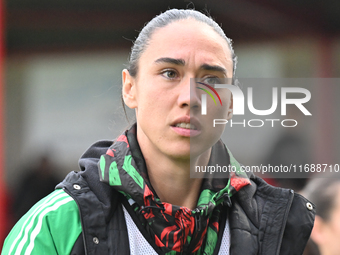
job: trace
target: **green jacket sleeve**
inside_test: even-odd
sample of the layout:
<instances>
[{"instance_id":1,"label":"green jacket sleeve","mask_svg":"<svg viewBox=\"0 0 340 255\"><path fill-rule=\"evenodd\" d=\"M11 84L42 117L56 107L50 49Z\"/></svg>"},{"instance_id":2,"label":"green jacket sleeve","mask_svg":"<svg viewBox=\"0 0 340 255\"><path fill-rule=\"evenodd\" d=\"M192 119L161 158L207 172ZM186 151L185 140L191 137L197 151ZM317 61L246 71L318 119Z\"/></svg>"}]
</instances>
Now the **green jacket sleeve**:
<instances>
[{"instance_id":1,"label":"green jacket sleeve","mask_svg":"<svg viewBox=\"0 0 340 255\"><path fill-rule=\"evenodd\" d=\"M40 201L27 212L17 223L13 228L5 240L1 255L56 255L69 255L74 244L77 239L82 232L80 218L78 208L76 202L66 193L62 190L56 190Z\"/></svg>"}]
</instances>

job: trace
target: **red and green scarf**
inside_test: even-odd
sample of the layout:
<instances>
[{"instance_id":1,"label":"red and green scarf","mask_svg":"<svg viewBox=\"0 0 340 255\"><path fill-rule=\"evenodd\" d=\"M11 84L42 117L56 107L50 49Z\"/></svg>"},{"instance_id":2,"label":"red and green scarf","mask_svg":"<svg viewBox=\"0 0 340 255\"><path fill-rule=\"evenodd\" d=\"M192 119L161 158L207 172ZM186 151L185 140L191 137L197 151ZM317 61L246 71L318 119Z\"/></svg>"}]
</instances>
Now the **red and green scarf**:
<instances>
[{"instance_id":1,"label":"red and green scarf","mask_svg":"<svg viewBox=\"0 0 340 255\"><path fill-rule=\"evenodd\" d=\"M125 196L127 200L133 201L133 208L139 218L156 245L166 254L213 254L217 242L220 222L220 213L223 205L230 203L230 197L243 187L251 183L245 173L241 171L240 165L233 157L224 144L220 141L213 146L209 165L232 165L236 171L226 178L207 178L203 180L201 191L196 208L192 210L188 208L161 202L150 184L145 163L136 138L136 124L130 129L116 139L112 146L107 150L106 154L101 156L99 163L99 172L101 181L108 184Z\"/></svg>"}]
</instances>

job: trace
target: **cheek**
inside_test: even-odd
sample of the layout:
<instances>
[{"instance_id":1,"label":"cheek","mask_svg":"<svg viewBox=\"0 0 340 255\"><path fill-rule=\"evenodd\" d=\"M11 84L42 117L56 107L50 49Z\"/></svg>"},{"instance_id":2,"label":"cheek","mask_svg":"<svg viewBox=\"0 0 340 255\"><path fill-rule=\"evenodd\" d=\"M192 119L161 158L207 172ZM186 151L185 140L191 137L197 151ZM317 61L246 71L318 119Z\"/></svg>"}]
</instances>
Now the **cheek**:
<instances>
[{"instance_id":1,"label":"cheek","mask_svg":"<svg viewBox=\"0 0 340 255\"><path fill-rule=\"evenodd\" d=\"M213 107L215 108L214 114L214 118L223 119L227 119L229 110L231 109L231 96L228 92L228 94L224 93L226 94L221 94L220 97L222 102L222 106L219 101L215 101L217 102L217 106Z\"/></svg>"},{"instance_id":2,"label":"cheek","mask_svg":"<svg viewBox=\"0 0 340 255\"><path fill-rule=\"evenodd\" d=\"M170 110L169 101L166 95L164 97L163 93L152 93L146 90L144 91L138 95L137 106L137 116L139 117L139 121L144 121L156 123L164 122L164 120L168 114Z\"/></svg>"},{"instance_id":3,"label":"cheek","mask_svg":"<svg viewBox=\"0 0 340 255\"><path fill-rule=\"evenodd\" d=\"M337 239L339 240L340 238L340 214L338 214L338 216L334 219L333 220L333 224L332 224L334 228L334 234L335 234ZM339 241L339 245L340 247L340 243Z\"/></svg>"},{"instance_id":4,"label":"cheek","mask_svg":"<svg viewBox=\"0 0 340 255\"><path fill-rule=\"evenodd\" d=\"M329 221L328 226L327 237L331 246L340 248L340 241L339 243L340 235L340 212L338 209L338 212L334 212L332 219Z\"/></svg>"},{"instance_id":5,"label":"cheek","mask_svg":"<svg viewBox=\"0 0 340 255\"><path fill-rule=\"evenodd\" d=\"M145 83L142 83L138 84L136 91L136 95L138 106L138 107L141 111L144 108L149 107L156 103L154 99L153 101L152 98L155 98L157 93L158 92L154 90L151 88L153 87L148 84L144 82Z\"/></svg>"}]
</instances>

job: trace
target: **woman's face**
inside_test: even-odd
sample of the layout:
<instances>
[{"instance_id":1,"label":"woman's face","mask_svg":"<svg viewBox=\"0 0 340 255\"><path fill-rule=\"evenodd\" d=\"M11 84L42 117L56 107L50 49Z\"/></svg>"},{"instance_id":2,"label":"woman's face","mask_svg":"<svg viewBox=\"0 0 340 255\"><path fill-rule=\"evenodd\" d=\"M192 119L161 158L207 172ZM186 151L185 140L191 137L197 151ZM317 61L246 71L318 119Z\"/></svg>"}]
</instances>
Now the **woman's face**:
<instances>
[{"instance_id":1,"label":"woman's face","mask_svg":"<svg viewBox=\"0 0 340 255\"><path fill-rule=\"evenodd\" d=\"M338 185L334 188L335 196L334 201L334 205L330 213L328 220L323 220L320 216L316 216L314 227L312 232L311 237L315 242L318 246L322 255L336 255L340 254L340 241L339 243L340 237L340 184L336 184Z\"/></svg>"},{"instance_id":2,"label":"woman's face","mask_svg":"<svg viewBox=\"0 0 340 255\"><path fill-rule=\"evenodd\" d=\"M232 106L231 93L226 89L216 89L224 105L215 105L212 99L207 94L207 115L201 115L201 94L206 92L196 88L198 86L207 88L193 82L192 78L199 78L207 83L217 78L232 78L233 66L231 52L226 41L209 26L192 19L188 19L174 22L162 28L156 30L152 36L150 41L139 60L137 77L131 77L127 70L123 70L123 95L125 103L131 108L136 108L137 130L137 139L144 149L163 154L175 158L187 159L191 156L198 156L208 151L211 147L220 137L224 129L223 124L213 128L213 119L230 119L232 115L231 110Z\"/></svg>"}]
</instances>

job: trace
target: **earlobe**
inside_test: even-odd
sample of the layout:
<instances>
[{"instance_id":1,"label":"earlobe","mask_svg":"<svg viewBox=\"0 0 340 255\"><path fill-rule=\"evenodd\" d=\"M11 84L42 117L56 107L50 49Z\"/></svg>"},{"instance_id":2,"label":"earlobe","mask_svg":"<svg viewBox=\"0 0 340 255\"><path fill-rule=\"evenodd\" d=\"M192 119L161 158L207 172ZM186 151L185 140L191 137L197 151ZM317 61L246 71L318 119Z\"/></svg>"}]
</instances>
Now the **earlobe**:
<instances>
[{"instance_id":1,"label":"earlobe","mask_svg":"<svg viewBox=\"0 0 340 255\"><path fill-rule=\"evenodd\" d=\"M124 102L128 107L132 109L137 108L136 92L135 83L135 79L132 77L127 69L124 69L122 72L122 80L123 84L122 89L122 95Z\"/></svg>"}]
</instances>

